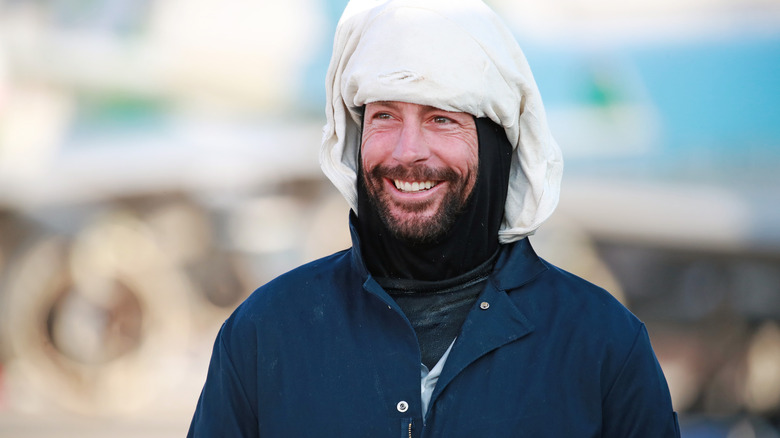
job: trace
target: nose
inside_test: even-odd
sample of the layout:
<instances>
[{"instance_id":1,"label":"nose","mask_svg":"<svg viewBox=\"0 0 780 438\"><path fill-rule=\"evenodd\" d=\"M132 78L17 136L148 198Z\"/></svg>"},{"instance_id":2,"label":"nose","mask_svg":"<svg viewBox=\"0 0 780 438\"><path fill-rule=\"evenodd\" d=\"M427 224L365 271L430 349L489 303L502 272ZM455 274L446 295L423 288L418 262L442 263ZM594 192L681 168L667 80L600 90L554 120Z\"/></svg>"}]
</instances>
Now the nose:
<instances>
[{"instance_id":1,"label":"nose","mask_svg":"<svg viewBox=\"0 0 780 438\"><path fill-rule=\"evenodd\" d=\"M403 127L399 134L392 156L394 160L407 165L416 163L428 159L430 155L430 150L423 135L421 127L416 125L405 122Z\"/></svg>"}]
</instances>

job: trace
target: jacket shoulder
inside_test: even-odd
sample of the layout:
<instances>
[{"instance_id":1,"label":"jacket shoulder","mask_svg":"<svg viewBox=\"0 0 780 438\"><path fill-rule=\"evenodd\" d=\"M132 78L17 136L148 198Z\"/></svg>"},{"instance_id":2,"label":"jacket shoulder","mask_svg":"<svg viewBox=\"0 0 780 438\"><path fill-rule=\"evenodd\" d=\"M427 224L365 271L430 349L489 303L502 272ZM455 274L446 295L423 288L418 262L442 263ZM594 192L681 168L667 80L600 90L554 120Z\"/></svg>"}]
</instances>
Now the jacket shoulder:
<instances>
[{"instance_id":1,"label":"jacket shoulder","mask_svg":"<svg viewBox=\"0 0 780 438\"><path fill-rule=\"evenodd\" d=\"M256 320L268 312L277 313L281 308L287 313L298 306L310 306L334 294L336 290L344 290L353 279L351 264L351 249L346 249L325 257L309 262L282 274L258 288L243 301L234 312L230 319L239 320Z\"/></svg>"},{"instance_id":2,"label":"jacket shoulder","mask_svg":"<svg viewBox=\"0 0 780 438\"><path fill-rule=\"evenodd\" d=\"M634 334L642 323L626 306L611 293L602 287L542 259L542 261L549 269L539 277L540 286L544 287L549 293L549 298L555 301L556 307L565 312L576 312L580 314L579 319L596 324L612 321L617 324L623 325L627 328L633 328Z\"/></svg>"}]
</instances>

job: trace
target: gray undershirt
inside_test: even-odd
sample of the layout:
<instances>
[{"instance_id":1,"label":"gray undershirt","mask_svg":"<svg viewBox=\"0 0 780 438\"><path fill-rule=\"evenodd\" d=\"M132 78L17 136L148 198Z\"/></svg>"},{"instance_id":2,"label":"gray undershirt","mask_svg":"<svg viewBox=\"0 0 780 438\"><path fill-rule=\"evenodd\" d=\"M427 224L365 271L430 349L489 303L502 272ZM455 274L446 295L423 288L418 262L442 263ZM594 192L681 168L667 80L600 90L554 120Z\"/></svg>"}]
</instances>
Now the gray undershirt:
<instances>
[{"instance_id":1,"label":"gray undershirt","mask_svg":"<svg viewBox=\"0 0 780 438\"><path fill-rule=\"evenodd\" d=\"M398 304L409 320L417 336L421 354L421 361L429 370L433 368L457 336L469 311L484 287L498 253L473 270L455 278L439 281L424 281L405 279L375 278L376 280Z\"/></svg>"}]
</instances>

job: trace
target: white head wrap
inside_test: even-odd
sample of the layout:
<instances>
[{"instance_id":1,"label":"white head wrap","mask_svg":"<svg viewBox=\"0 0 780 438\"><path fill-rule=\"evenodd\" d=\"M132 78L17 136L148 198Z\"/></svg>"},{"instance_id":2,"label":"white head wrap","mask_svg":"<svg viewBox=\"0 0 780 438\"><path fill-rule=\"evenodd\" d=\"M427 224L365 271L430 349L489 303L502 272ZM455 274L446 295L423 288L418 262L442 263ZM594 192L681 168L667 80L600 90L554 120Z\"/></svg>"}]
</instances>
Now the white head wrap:
<instances>
[{"instance_id":1,"label":"white head wrap","mask_svg":"<svg viewBox=\"0 0 780 438\"><path fill-rule=\"evenodd\" d=\"M514 150L511 166L509 188L499 239L501 243L516 241L534 232L552 213L558 202L563 164L560 151L549 130L541 98L526 59L510 31L494 12L479 0L352 0L346 8L337 28L326 84L327 103L320 162L324 172L346 199L353 210L357 212L357 161L361 138L361 109L365 104L378 101L398 101L433 106L444 110L469 113L477 117L487 117L503 127Z\"/></svg>"}]
</instances>

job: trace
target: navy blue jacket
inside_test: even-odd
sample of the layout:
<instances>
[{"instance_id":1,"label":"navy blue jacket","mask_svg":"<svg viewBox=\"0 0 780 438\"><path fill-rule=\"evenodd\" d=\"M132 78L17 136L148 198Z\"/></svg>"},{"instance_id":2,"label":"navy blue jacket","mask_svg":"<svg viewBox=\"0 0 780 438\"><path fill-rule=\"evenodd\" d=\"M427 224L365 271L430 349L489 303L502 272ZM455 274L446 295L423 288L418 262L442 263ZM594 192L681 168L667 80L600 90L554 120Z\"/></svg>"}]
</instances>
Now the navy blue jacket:
<instances>
[{"instance_id":1,"label":"navy blue jacket","mask_svg":"<svg viewBox=\"0 0 780 438\"><path fill-rule=\"evenodd\" d=\"M653 438L680 437L666 382L655 357L644 325L607 292L538 258L527 239L503 246L488 284L467 317L436 386L427 414L422 412L420 392L420 354L414 330L398 306L366 271L353 229L353 248L307 264L283 275L255 291L222 326L215 344L208 374L189 432L188 437L347 437L351 438L412 437L522 437L539 438L642 437Z\"/></svg>"}]
</instances>

